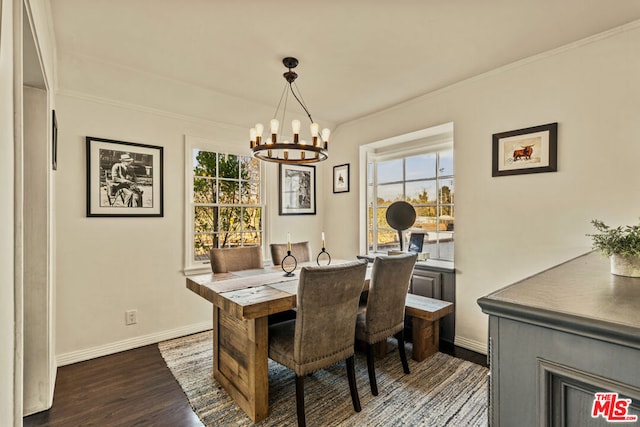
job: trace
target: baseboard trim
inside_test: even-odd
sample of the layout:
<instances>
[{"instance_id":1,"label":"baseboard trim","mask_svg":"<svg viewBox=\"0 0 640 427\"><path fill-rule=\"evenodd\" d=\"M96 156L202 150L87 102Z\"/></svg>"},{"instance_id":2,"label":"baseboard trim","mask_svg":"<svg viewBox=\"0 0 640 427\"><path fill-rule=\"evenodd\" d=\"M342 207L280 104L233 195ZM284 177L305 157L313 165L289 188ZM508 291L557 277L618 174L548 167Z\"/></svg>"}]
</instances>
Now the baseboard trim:
<instances>
[{"instance_id":1,"label":"baseboard trim","mask_svg":"<svg viewBox=\"0 0 640 427\"><path fill-rule=\"evenodd\" d=\"M99 346L57 355L56 360L58 367L88 360L128 350L147 345L204 331L212 328L212 321L208 321L183 327L131 338Z\"/></svg>"},{"instance_id":2,"label":"baseboard trim","mask_svg":"<svg viewBox=\"0 0 640 427\"><path fill-rule=\"evenodd\" d=\"M474 351L486 355L487 353L487 346L486 342L480 342L473 340L468 339L463 337L455 336L454 340L454 344L459 347Z\"/></svg>"}]
</instances>

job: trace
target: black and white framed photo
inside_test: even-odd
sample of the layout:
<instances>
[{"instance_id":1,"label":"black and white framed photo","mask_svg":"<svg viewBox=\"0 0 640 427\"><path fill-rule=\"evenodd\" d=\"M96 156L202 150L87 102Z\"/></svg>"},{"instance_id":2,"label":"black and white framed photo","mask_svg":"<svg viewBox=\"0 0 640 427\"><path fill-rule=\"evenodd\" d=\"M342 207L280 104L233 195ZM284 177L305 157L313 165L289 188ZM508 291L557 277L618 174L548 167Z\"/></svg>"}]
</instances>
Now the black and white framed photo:
<instances>
[{"instance_id":1,"label":"black and white framed photo","mask_svg":"<svg viewBox=\"0 0 640 427\"><path fill-rule=\"evenodd\" d=\"M350 164L341 164L333 167L333 193L349 192L349 174Z\"/></svg>"},{"instance_id":2,"label":"black and white framed photo","mask_svg":"<svg viewBox=\"0 0 640 427\"><path fill-rule=\"evenodd\" d=\"M163 147L91 137L86 137L86 216L91 217L109 217L113 216L126 217L163 217Z\"/></svg>"},{"instance_id":3,"label":"black and white framed photo","mask_svg":"<svg viewBox=\"0 0 640 427\"><path fill-rule=\"evenodd\" d=\"M292 165L288 164L279 164L279 215L302 215L307 214L312 215L316 215L316 197L315 166Z\"/></svg>"},{"instance_id":4,"label":"black and white framed photo","mask_svg":"<svg viewBox=\"0 0 640 427\"><path fill-rule=\"evenodd\" d=\"M494 134L492 138L493 145L492 176L501 176L547 172L557 172L557 135L558 123L550 123L548 124L510 131Z\"/></svg>"}]
</instances>

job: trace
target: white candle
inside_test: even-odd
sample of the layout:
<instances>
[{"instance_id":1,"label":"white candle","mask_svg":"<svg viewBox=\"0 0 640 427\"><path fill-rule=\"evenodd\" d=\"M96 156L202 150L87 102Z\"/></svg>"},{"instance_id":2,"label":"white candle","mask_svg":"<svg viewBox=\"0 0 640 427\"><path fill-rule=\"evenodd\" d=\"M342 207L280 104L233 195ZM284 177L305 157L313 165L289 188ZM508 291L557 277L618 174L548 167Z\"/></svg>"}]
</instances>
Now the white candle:
<instances>
[{"instance_id":1,"label":"white candle","mask_svg":"<svg viewBox=\"0 0 640 427\"><path fill-rule=\"evenodd\" d=\"M291 250L291 246L290 233L287 233L287 250L289 251Z\"/></svg>"},{"instance_id":2,"label":"white candle","mask_svg":"<svg viewBox=\"0 0 640 427\"><path fill-rule=\"evenodd\" d=\"M322 248L325 248L325 234L323 231L321 234L322 244Z\"/></svg>"}]
</instances>

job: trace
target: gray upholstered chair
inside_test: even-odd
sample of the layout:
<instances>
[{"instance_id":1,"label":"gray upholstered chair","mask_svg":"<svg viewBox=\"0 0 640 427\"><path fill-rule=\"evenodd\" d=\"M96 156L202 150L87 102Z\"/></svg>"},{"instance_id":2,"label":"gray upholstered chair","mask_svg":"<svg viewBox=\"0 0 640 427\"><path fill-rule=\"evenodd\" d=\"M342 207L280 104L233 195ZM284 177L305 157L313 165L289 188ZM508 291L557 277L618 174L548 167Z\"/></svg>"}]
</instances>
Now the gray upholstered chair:
<instances>
[{"instance_id":1,"label":"gray upholstered chair","mask_svg":"<svg viewBox=\"0 0 640 427\"><path fill-rule=\"evenodd\" d=\"M269 358L293 370L296 376L296 395L298 426L305 426L304 391L304 380L306 375L346 359L347 374L354 410L359 413L361 409L356 384L354 362L355 326L359 297L363 287L367 263L356 261L339 265L305 267L301 268L297 296L297 319L269 326Z\"/></svg>"},{"instance_id":2,"label":"gray upholstered chair","mask_svg":"<svg viewBox=\"0 0 640 427\"><path fill-rule=\"evenodd\" d=\"M292 254L296 259L298 263L311 261L311 250L310 245L308 241L291 243L291 250ZM283 244L271 244L270 246L272 261L274 265L280 265L283 259L287 254L287 243Z\"/></svg>"},{"instance_id":3,"label":"gray upholstered chair","mask_svg":"<svg viewBox=\"0 0 640 427\"><path fill-rule=\"evenodd\" d=\"M211 268L213 273L226 273L232 271L237 271L251 269L264 268L261 246L243 246L245 247L223 248L212 248L210 251Z\"/></svg>"},{"instance_id":4,"label":"gray upholstered chair","mask_svg":"<svg viewBox=\"0 0 640 427\"><path fill-rule=\"evenodd\" d=\"M356 328L356 340L366 342L367 365L372 395L378 395L374 362L373 345L394 335L398 341L398 347L403 368L406 374L410 373L407 361L404 344L404 325L405 301L417 257L415 253L392 256L382 256L375 258L372 269L366 306L361 306L357 317Z\"/></svg>"}]
</instances>

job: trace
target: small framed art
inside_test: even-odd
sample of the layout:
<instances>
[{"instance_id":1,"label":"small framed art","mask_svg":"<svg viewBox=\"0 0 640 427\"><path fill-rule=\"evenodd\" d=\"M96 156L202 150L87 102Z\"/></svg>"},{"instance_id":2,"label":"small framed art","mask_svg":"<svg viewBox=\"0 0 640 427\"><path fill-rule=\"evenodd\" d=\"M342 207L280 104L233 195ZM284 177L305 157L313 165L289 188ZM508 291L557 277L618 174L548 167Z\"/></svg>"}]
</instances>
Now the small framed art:
<instances>
[{"instance_id":1,"label":"small framed art","mask_svg":"<svg viewBox=\"0 0 640 427\"><path fill-rule=\"evenodd\" d=\"M493 151L492 176L499 176L525 174L557 171L557 134L558 122L543 125L494 134L493 139Z\"/></svg>"},{"instance_id":2,"label":"small framed art","mask_svg":"<svg viewBox=\"0 0 640 427\"><path fill-rule=\"evenodd\" d=\"M350 181L349 180L350 164L344 164L342 165L338 165L333 167L333 193L349 192Z\"/></svg>"}]
</instances>

